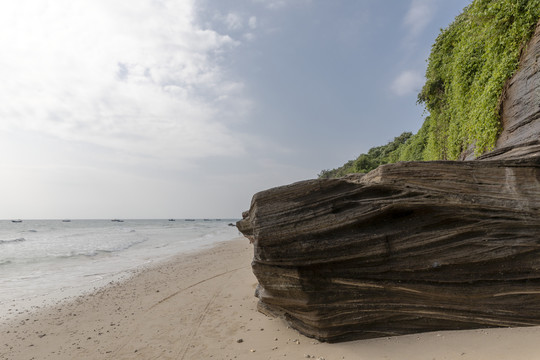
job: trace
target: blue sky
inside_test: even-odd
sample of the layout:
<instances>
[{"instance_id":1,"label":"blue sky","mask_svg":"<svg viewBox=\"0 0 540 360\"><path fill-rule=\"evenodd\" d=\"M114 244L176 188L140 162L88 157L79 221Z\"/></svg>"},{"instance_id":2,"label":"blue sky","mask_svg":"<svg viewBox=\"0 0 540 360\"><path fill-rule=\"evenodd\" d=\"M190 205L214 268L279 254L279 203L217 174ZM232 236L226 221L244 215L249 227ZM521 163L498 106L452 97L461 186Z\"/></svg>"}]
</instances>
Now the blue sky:
<instances>
[{"instance_id":1,"label":"blue sky","mask_svg":"<svg viewBox=\"0 0 540 360\"><path fill-rule=\"evenodd\" d=\"M423 83L427 56L436 37L470 1L418 0L241 0L49 0L22 0L0 4L0 99L0 163L2 167L0 218L104 218L239 217L256 191L317 176L320 170L337 167L373 147L384 144L405 131L417 131L423 120L423 108L416 105L416 96Z\"/></svg>"}]
</instances>

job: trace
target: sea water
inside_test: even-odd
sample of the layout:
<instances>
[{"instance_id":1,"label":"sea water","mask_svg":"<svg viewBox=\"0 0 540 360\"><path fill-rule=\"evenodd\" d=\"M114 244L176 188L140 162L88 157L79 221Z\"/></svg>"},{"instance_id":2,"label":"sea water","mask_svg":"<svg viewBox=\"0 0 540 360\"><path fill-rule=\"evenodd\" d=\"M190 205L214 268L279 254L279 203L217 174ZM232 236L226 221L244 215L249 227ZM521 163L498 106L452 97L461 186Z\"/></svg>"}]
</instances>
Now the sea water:
<instances>
[{"instance_id":1,"label":"sea water","mask_svg":"<svg viewBox=\"0 0 540 360\"><path fill-rule=\"evenodd\" d=\"M193 251L241 236L235 227L229 225L235 220L178 220L172 221L167 220L126 220L122 221L100 220L25 220L21 222L0 221L0 318L7 319L24 309L74 296L104 285L114 279L119 279L146 265L163 260L175 255Z\"/></svg>"}]
</instances>

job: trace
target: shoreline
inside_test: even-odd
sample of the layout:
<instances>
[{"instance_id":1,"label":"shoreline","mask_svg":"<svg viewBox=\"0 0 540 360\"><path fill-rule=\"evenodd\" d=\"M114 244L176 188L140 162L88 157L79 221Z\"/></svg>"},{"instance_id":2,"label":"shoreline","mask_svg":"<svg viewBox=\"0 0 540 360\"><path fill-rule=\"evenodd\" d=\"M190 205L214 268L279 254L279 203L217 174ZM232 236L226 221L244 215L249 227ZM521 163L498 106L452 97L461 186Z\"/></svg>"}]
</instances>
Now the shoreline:
<instances>
[{"instance_id":1,"label":"shoreline","mask_svg":"<svg viewBox=\"0 0 540 360\"><path fill-rule=\"evenodd\" d=\"M114 281L92 293L58 302L54 305L23 312L18 318L0 323L2 338L0 345L0 359L176 359L298 359L309 358L330 360L341 359L397 359L401 360L466 359L533 359L540 350L537 340L540 335L540 327L437 332L333 344L322 343L305 337L289 327L283 320L270 318L256 311L254 292L257 282L251 270L252 247L246 238L236 238L196 252L178 255L169 260L144 267L123 281Z\"/></svg>"},{"instance_id":2,"label":"shoreline","mask_svg":"<svg viewBox=\"0 0 540 360\"><path fill-rule=\"evenodd\" d=\"M1 227L2 239L20 239L16 241L8 240L0 243L0 290L0 321L7 320L15 315L12 305L16 304L19 312L43 306L96 291L113 281L122 281L132 276L137 270L165 262L181 254L193 253L239 236L236 228L229 227L225 221L206 223L202 221L191 223L177 222L172 224L166 220L131 220L119 225L105 220L89 220L73 221L66 225L57 221L26 221L14 229L11 224Z\"/></svg>"}]
</instances>

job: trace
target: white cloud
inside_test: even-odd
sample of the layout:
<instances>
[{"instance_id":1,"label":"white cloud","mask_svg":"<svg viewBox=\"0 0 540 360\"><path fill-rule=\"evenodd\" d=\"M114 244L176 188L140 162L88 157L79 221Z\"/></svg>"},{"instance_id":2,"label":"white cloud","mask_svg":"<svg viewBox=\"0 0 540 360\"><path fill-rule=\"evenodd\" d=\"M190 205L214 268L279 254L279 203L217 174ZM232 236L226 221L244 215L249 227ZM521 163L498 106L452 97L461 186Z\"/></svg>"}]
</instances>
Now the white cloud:
<instances>
[{"instance_id":1,"label":"white cloud","mask_svg":"<svg viewBox=\"0 0 540 360\"><path fill-rule=\"evenodd\" d=\"M263 4L269 9L275 10L283 8L287 6L301 4L299 5L307 4L311 4L312 0L252 0L256 3L260 3Z\"/></svg>"},{"instance_id":2,"label":"white cloud","mask_svg":"<svg viewBox=\"0 0 540 360\"><path fill-rule=\"evenodd\" d=\"M238 30L242 28L243 26L243 21L242 17L238 14L234 13L230 13L225 16L225 17L224 21L227 26L229 30Z\"/></svg>"},{"instance_id":3,"label":"white cloud","mask_svg":"<svg viewBox=\"0 0 540 360\"><path fill-rule=\"evenodd\" d=\"M419 73L415 71L404 71L395 79L391 85L391 89L395 94L399 96L403 96L419 92L424 83L424 77Z\"/></svg>"},{"instance_id":4,"label":"white cloud","mask_svg":"<svg viewBox=\"0 0 540 360\"><path fill-rule=\"evenodd\" d=\"M434 0L412 0L410 7L404 19L404 25L409 28L410 36L414 37L418 35L429 23L432 19L434 15Z\"/></svg>"},{"instance_id":5,"label":"white cloud","mask_svg":"<svg viewBox=\"0 0 540 360\"><path fill-rule=\"evenodd\" d=\"M251 29L256 29L257 27L257 18L255 16L251 16L248 21L248 24Z\"/></svg>"},{"instance_id":6,"label":"white cloud","mask_svg":"<svg viewBox=\"0 0 540 360\"><path fill-rule=\"evenodd\" d=\"M267 8L272 9L278 9L286 6L287 2L284 0L253 0L258 3L263 3Z\"/></svg>"},{"instance_id":7,"label":"white cloud","mask_svg":"<svg viewBox=\"0 0 540 360\"><path fill-rule=\"evenodd\" d=\"M233 39L210 30L204 30L196 25L193 0L102 0L84 1L58 0L21 0L0 3L0 99L0 128L30 130L66 139L91 143L126 153L151 157L166 157L179 160L218 155L242 154L243 148L226 125L233 113L240 114L249 108L249 100L242 95L243 85L226 77L216 58L237 44ZM229 26L239 26L232 16Z\"/></svg>"},{"instance_id":8,"label":"white cloud","mask_svg":"<svg viewBox=\"0 0 540 360\"><path fill-rule=\"evenodd\" d=\"M256 36L252 33L246 33L242 36L248 41L252 41L255 40Z\"/></svg>"}]
</instances>

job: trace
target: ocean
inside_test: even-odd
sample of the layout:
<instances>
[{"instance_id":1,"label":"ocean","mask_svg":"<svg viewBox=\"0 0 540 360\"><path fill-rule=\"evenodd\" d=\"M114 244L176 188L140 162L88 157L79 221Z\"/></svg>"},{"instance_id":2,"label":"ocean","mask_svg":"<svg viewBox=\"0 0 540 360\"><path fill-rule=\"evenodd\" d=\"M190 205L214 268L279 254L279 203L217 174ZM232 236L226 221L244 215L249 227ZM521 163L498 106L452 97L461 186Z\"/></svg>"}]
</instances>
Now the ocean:
<instances>
[{"instance_id":1,"label":"ocean","mask_svg":"<svg viewBox=\"0 0 540 360\"><path fill-rule=\"evenodd\" d=\"M113 281L127 277L137 269L164 260L178 254L190 252L241 236L236 227L228 226L236 220L228 219L185 220L180 218L174 221L164 220L25 220L21 222L14 222L7 220L0 221L0 319L8 319L26 310L85 293Z\"/></svg>"}]
</instances>

